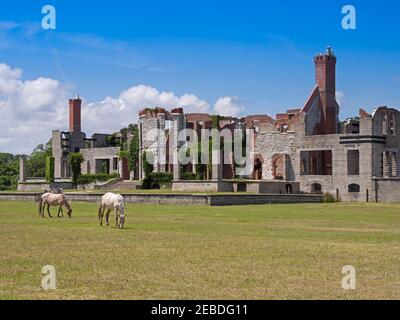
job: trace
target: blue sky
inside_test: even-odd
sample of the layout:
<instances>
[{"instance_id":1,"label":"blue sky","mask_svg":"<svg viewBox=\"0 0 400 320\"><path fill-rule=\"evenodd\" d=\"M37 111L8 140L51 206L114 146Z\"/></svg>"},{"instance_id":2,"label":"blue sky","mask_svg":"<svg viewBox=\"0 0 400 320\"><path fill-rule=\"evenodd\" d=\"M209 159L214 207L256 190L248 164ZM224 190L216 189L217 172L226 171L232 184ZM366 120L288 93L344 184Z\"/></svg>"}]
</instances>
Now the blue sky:
<instances>
[{"instance_id":1,"label":"blue sky","mask_svg":"<svg viewBox=\"0 0 400 320\"><path fill-rule=\"evenodd\" d=\"M2 1L0 15L0 63L23 70L20 81L27 81L41 77L58 80L69 94L79 92L88 103L100 102L107 97L119 97L122 91L141 84L178 95L191 94L208 103L212 113L215 102L222 97L233 97L242 114L266 113L272 115L290 108L302 107L314 85L313 55L324 50L326 45L331 45L338 57L337 74L337 89L340 93L341 118L356 115L359 107L372 111L378 105L398 107L400 103L400 24L399 20L400 4L396 1L291 1L285 0L277 1L119 1L28 1ZM57 10L57 28L54 32L40 30L42 5L53 4ZM342 7L347 4L355 6L357 13L357 30L342 30ZM0 149L14 150L4 138L3 144L0 137ZM103 126L90 123L90 130L101 131Z\"/></svg>"}]
</instances>

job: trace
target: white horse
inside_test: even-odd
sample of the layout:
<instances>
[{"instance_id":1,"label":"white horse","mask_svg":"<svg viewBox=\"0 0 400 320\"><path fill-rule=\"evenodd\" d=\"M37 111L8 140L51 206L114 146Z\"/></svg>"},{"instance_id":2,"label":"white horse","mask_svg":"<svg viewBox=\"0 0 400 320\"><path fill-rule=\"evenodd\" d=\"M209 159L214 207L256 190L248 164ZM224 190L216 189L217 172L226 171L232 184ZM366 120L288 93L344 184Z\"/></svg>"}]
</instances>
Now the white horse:
<instances>
[{"instance_id":1,"label":"white horse","mask_svg":"<svg viewBox=\"0 0 400 320\"><path fill-rule=\"evenodd\" d=\"M104 213L106 209L108 209L106 215L106 225L109 226L109 215L112 210L115 210L116 218L116 227L122 229L123 229L125 220L125 212L124 214L125 204L124 199L121 194L107 193L101 197L101 204L98 210L98 215L100 222L100 226L102 226Z\"/></svg>"}]
</instances>

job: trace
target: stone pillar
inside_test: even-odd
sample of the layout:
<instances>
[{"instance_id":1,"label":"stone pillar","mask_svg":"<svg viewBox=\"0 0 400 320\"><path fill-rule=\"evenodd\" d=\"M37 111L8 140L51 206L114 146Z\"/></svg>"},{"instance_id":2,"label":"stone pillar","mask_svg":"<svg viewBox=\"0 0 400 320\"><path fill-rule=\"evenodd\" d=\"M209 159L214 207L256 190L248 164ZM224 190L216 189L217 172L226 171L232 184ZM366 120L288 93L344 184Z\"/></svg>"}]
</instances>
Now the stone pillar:
<instances>
[{"instance_id":1,"label":"stone pillar","mask_svg":"<svg viewBox=\"0 0 400 320\"><path fill-rule=\"evenodd\" d=\"M173 120L172 128L171 133L170 139L171 139L172 150L172 154L173 174L173 180L175 181L179 181L181 177L180 166L178 154L178 129L179 125L177 122L177 120Z\"/></svg>"},{"instance_id":2,"label":"stone pillar","mask_svg":"<svg viewBox=\"0 0 400 320\"><path fill-rule=\"evenodd\" d=\"M221 150L212 150L212 180L220 181L223 177L223 170L221 154Z\"/></svg>"},{"instance_id":3,"label":"stone pillar","mask_svg":"<svg viewBox=\"0 0 400 320\"><path fill-rule=\"evenodd\" d=\"M175 181L179 181L181 178L180 166L178 156L178 150L175 148L174 147L173 154L173 180Z\"/></svg>"},{"instance_id":4,"label":"stone pillar","mask_svg":"<svg viewBox=\"0 0 400 320\"><path fill-rule=\"evenodd\" d=\"M138 167L139 165L138 172L138 177L139 181L144 179L143 168L143 164L142 155L143 151L142 138L142 123L140 122L138 123L139 137L139 152Z\"/></svg>"},{"instance_id":5,"label":"stone pillar","mask_svg":"<svg viewBox=\"0 0 400 320\"><path fill-rule=\"evenodd\" d=\"M23 155L21 158L20 156L19 169L19 181L24 182L26 181L26 159Z\"/></svg>"},{"instance_id":6,"label":"stone pillar","mask_svg":"<svg viewBox=\"0 0 400 320\"><path fill-rule=\"evenodd\" d=\"M123 163L122 159L118 159L118 163L117 170L120 177L121 178L123 178L123 165L122 161Z\"/></svg>"}]
</instances>

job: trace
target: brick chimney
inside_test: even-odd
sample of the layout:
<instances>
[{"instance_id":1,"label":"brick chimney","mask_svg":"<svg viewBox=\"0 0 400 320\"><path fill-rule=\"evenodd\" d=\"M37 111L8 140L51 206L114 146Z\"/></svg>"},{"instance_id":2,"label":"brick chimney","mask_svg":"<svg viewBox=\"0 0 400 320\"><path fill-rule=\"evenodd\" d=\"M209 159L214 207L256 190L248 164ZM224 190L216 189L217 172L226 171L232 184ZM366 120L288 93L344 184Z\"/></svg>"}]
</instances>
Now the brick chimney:
<instances>
[{"instance_id":1,"label":"brick chimney","mask_svg":"<svg viewBox=\"0 0 400 320\"><path fill-rule=\"evenodd\" d=\"M81 100L78 95L76 99L70 99L69 102L69 131L72 132L81 132Z\"/></svg>"},{"instance_id":2,"label":"brick chimney","mask_svg":"<svg viewBox=\"0 0 400 320\"><path fill-rule=\"evenodd\" d=\"M336 100L336 57L330 47L328 47L326 53L317 55L314 59L316 71L316 80L320 94L322 106L322 120L323 130L325 134L334 134L338 133L338 119L339 107Z\"/></svg>"}]
</instances>

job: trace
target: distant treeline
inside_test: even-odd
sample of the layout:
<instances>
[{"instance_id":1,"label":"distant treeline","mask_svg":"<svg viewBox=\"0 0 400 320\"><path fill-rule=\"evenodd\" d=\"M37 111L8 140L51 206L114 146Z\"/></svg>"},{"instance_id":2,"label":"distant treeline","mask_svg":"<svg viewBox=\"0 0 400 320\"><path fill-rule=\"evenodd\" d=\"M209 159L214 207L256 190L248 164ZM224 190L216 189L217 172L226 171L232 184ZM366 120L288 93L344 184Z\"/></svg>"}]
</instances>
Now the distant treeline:
<instances>
[{"instance_id":1,"label":"distant treeline","mask_svg":"<svg viewBox=\"0 0 400 320\"><path fill-rule=\"evenodd\" d=\"M17 186L19 174L19 160L22 155L15 155L8 153L0 153L0 191L15 190L17 189ZM52 155L51 140L46 144L41 144L36 147L30 156L27 156L27 177L45 177L46 157Z\"/></svg>"}]
</instances>

